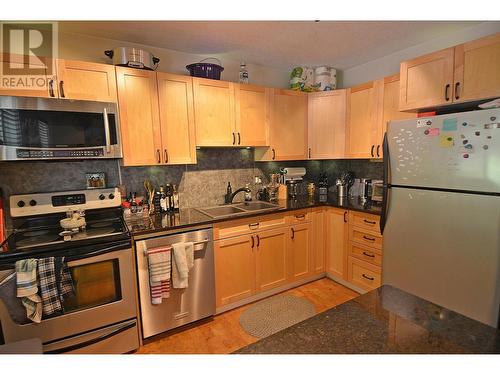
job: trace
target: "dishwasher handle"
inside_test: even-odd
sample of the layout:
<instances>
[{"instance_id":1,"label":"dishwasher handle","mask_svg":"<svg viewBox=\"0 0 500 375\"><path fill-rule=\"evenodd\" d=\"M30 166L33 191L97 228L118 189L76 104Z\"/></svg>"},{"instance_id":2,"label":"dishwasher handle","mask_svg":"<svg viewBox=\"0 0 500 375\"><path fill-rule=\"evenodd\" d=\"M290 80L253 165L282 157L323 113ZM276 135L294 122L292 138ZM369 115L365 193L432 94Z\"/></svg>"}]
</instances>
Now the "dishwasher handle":
<instances>
[{"instance_id":1,"label":"dishwasher handle","mask_svg":"<svg viewBox=\"0 0 500 375\"><path fill-rule=\"evenodd\" d=\"M193 246L200 245L208 244L208 243L212 241L208 238L203 239L205 240L197 241L193 242ZM146 256L147 258L148 253L148 249L145 249L144 252L144 256ZM195 253L197 251L202 251L204 247L199 249L194 249Z\"/></svg>"}]
</instances>

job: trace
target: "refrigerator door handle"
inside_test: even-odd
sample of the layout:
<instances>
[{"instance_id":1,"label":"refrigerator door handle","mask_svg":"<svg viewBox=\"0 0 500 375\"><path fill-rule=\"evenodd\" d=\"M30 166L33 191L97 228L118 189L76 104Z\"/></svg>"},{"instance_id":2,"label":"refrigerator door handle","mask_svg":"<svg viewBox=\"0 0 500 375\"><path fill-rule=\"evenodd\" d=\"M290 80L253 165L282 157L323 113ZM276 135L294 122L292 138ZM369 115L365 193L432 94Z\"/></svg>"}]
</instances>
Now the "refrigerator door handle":
<instances>
[{"instance_id":1,"label":"refrigerator door handle","mask_svg":"<svg viewBox=\"0 0 500 375\"><path fill-rule=\"evenodd\" d=\"M382 194L383 196L380 223L380 233L383 234L386 222L388 207L388 190L390 186L389 181L389 150L387 137L387 133L384 134L383 143L383 189Z\"/></svg>"}]
</instances>

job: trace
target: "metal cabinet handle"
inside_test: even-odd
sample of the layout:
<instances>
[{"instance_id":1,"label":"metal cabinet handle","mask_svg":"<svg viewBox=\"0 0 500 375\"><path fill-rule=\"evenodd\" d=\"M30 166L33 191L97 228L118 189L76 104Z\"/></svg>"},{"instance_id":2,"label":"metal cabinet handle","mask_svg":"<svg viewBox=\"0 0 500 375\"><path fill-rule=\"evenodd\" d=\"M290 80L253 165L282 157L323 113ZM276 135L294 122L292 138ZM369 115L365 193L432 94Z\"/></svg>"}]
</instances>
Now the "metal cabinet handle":
<instances>
[{"instance_id":1,"label":"metal cabinet handle","mask_svg":"<svg viewBox=\"0 0 500 375\"><path fill-rule=\"evenodd\" d=\"M160 163L161 163L161 160L160 149L157 149L157 162Z\"/></svg>"},{"instance_id":2,"label":"metal cabinet handle","mask_svg":"<svg viewBox=\"0 0 500 375\"><path fill-rule=\"evenodd\" d=\"M255 244L254 238L255 237L251 236L252 243L251 246L252 250L253 249Z\"/></svg>"},{"instance_id":3,"label":"metal cabinet handle","mask_svg":"<svg viewBox=\"0 0 500 375\"><path fill-rule=\"evenodd\" d=\"M232 136L232 145L235 145L236 141L235 137L235 133L233 131Z\"/></svg>"},{"instance_id":4,"label":"metal cabinet handle","mask_svg":"<svg viewBox=\"0 0 500 375\"><path fill-rule=\"evenodd\" d=\"M311 159L311 148L309 148L308 151L308 158Z\"/></svg>"},{"instance_id":5,"label":"metal cabinet handle","mask_svg":"<svg viewBox=\"0 0 500 375\"><path fill-rule=\"evenodd\" d=\"M63 88L64 82L61 80L59 85L60 89L60 96L63 98L65 98L64 87Z\"/></svg>"},{"instance_id":6,"label":"metal cabinet handle","mask_svg":"<svg viewBox=\"0 0 500 375\"><path fill-rule=\"evenodd\" d=\"M363 234L363 238L366 240L373 241L375 241L375 238L371 238L364 235Z\"/></svg>"},{"instance_id":7,"label":"metal cabinet handle","mask_svg":"<svg viewBox=\"0 0 500 375\"><path fill-rule=\"evenodd\" d=\"M460 85L460 82L456 82L455 85L455 98L457 101L460 97L459 92Z\"/></svg>"},{"instance_id":8,"label":"metal cabinet handle","mask_svg":"<svg viewBox=\"0 0 500 375\"><path fill-rule=\"evenodd\" d=\"M111 147L110 132L109 121L107 111L107 107L103 108L103 118L104 122L105 138L106 148L106 152L109 153L111 152Z\"/></svg>"},{"instance_id":9,"label":"metal cabinet handle","mask_svg":"<svg viewBox=\"0 0 500 375\"><path fill-rule=\"evenodd\" d=\"M364 255L369 257L373 258L376 256L373 254L368 253L364 251L363 252Z\"/></svg>"},{"instance_id":10,"label":"metal cabinet handle","mask_svg":"<svg viewBox=\"0 0 500 375\"><path fill-rule=\"evenodd\" d=\"M252 224L248 224L250 230L251 229L258 229L259 225L259 223L250 223Z\"/></svg>"},{"instance_id":11,"label":"metal cabinet handle","mask_svg":"<svg viewBox=\"0 0 500 375\"><path fill-rule=\"evenodd\" d=\"M294 228L291 228L291 234L292 232L291 239L293 240L295 236L295 232Z\"/></svg>"},{"instance_id":12,"label":"metal cabinet handle","mask_svg":"<svg viewBox=\"0 0 500 375\"><path fill-rule=\"evenodd\" d=\"M446 84L445 89L445 100L448 101L450 100L449 96L449 92L450 84Z\"/></svg>"},{"instance_id":13,"label":"metal cabinet handle","mask_svg":"<svg viewBox=\"0 0 500 375\"><path fill-rule=\"evenodd\" d=\"M377 147L376 151L377 157L380 157L380 152L379 154L380 149L380 145L377 145Z\"/></svg>"},{"instance_id":14,"label":"metal cabinet handle","mask_svg":"<svg viewBox=\"0 0 500 375\"><path fill-rule=\"evenodd\" d=\"M169 158L168 157L168 153L166 147L164 150L164 155L165 163L168 163Z\"/></svg>"},{"instance_id":15,"label":"metal cabinet handle","mask_svg":"<svg viewBox=\"0 0 500 375\"><path fill-rule=\"evenodd\" d=\"M298 214L300 215L295 215L295 218L298 219L304 219L305 218L305 214Z\"/></svg>"},{"instance_id":16,"label":"metal cabinet handle","mask_svg":"<svg viewBox=\"0 0 500 375\"><path fill-rule=\"evenodd\" d=\"M257 237L257 247L261 246L260 245L260 239L259 235L255 236Z\"/></svg>"},{"instance_id":17,"label":"metal cabinet handle","mask_svg":"<svg viewBox=\"0 0 500 375\"><path fill-rule=\"evenodd\" d=\"M241 143L241 137L240 132L236 133L238 134L238 145L242 144Z\"/></svg>"},{"instance_id":18,"label":"metal cabinet handle","mask_svg":"<svg viewBox=\"0 0 500 375\"><path fill-rule=\"evenodd\" d=\"M374 279L373 277L370 277L366 275L363 273L362 276L363 277L366 279L370 280L371 281L375 280Z\"/></svg>"},{"instance_id":19,"label":"metal cabinet handle","mask_svg":"<svg viewBox=\"0 0 500 375\"><path fill-rule=\"evenodd\" d=\"M347 223L347 211L345 211L343 217L344 215L344 222Z\"/></svg>"},{"instance_id":20,"label":"metal cabinet handle","mask_svg":"<svg viewBox=\"0 0 500 375\"><path fill-rule=\"evenodd\" d=\"M49 93L50 97L55 97L55 95L53 85L54 82L53 79L50 79L49 82Z\"/></svg>"},{"instance_id":21,"label":"metal cabinet handle","mask_svg":"<svg viewBox=\"0 0 500 375\"><path fill-rule=\"evenodd\" d=\"M363 221L368 224L374 225L377 223L375 221L371 221L364 219Z\"/></svg>"},{"instance_id":22,"label":"metal cabinet handle","mask_svg":"<svg viewBox=\"0 0 500 375\"><path fill-rule=\"evenodd\" d=\"M374 147L376 146L372 145L371 148L371 157L374 157Z\"/></svg>"},{"instance_id":23,"label":"metal cabinet handle","mask_svg":"<svg viewBox=\"0 0 500 375\"><path fill-rule=\"evenodd\" d=\"M272 148L272 160L275 160L276 155L275 150L276 149Z\"/></svg>"}]
</instances>

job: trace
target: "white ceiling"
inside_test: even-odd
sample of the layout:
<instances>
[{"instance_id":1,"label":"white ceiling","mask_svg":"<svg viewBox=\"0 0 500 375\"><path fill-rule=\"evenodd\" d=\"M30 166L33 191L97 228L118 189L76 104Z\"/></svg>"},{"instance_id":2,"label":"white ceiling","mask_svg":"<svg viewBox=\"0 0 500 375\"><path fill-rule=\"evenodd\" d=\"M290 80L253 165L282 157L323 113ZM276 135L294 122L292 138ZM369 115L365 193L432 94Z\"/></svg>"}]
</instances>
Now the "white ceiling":
<instances>
[{"instance_id":1,"label":"white ceiling","mask_svg":"<svg viewBox=\"0 0 500 375\"><path fill-rule=\"evenodd\" d=\"M398 51L480 23L473 21L325 21L318 22L308 21L281 21L277 22L253 21L122 21L93 22L59 22L59 31L83 34L136 43L201 55L222 54L230 58L256 64L288 69L293 66L300 65L316 66L330 65L340 69L347 69Z\"/></svg>"}]
</instances>

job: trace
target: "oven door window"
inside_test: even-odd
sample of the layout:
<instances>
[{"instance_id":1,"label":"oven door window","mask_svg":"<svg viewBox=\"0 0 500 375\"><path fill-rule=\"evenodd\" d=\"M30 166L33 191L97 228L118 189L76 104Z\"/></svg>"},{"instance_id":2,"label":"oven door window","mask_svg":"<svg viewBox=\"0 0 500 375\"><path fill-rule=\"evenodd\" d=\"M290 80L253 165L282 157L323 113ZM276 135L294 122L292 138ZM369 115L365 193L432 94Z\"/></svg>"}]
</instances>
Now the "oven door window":
<instances>
[{"instance_id":1,"label":"oven door window","mask_svg":"<svg viewBox=\"0 0 500 375\"><path fill-rule=\"evenodd\" d=\"M71 273L75 290L74 296L66 299L63 303L65 313L67 313L90 308L118 301L122 299L121 290L119 264L118 258L104 261L76 266L70 268Z\"/></svg>"},{"instance_id":2,"label":"oven door window","mask_svg":"<svg viewBox=\"0 0 500 375\"><path fill-rule=\"evenodd\" d=\"M55 111L12 109L0 109L0 145L34 148L64 148L97 147L106 145L103 113ZM117 144L116 121L114 114L108 114L108 119L110 130L110 144Z\"/></svg>"}]
</instances>

